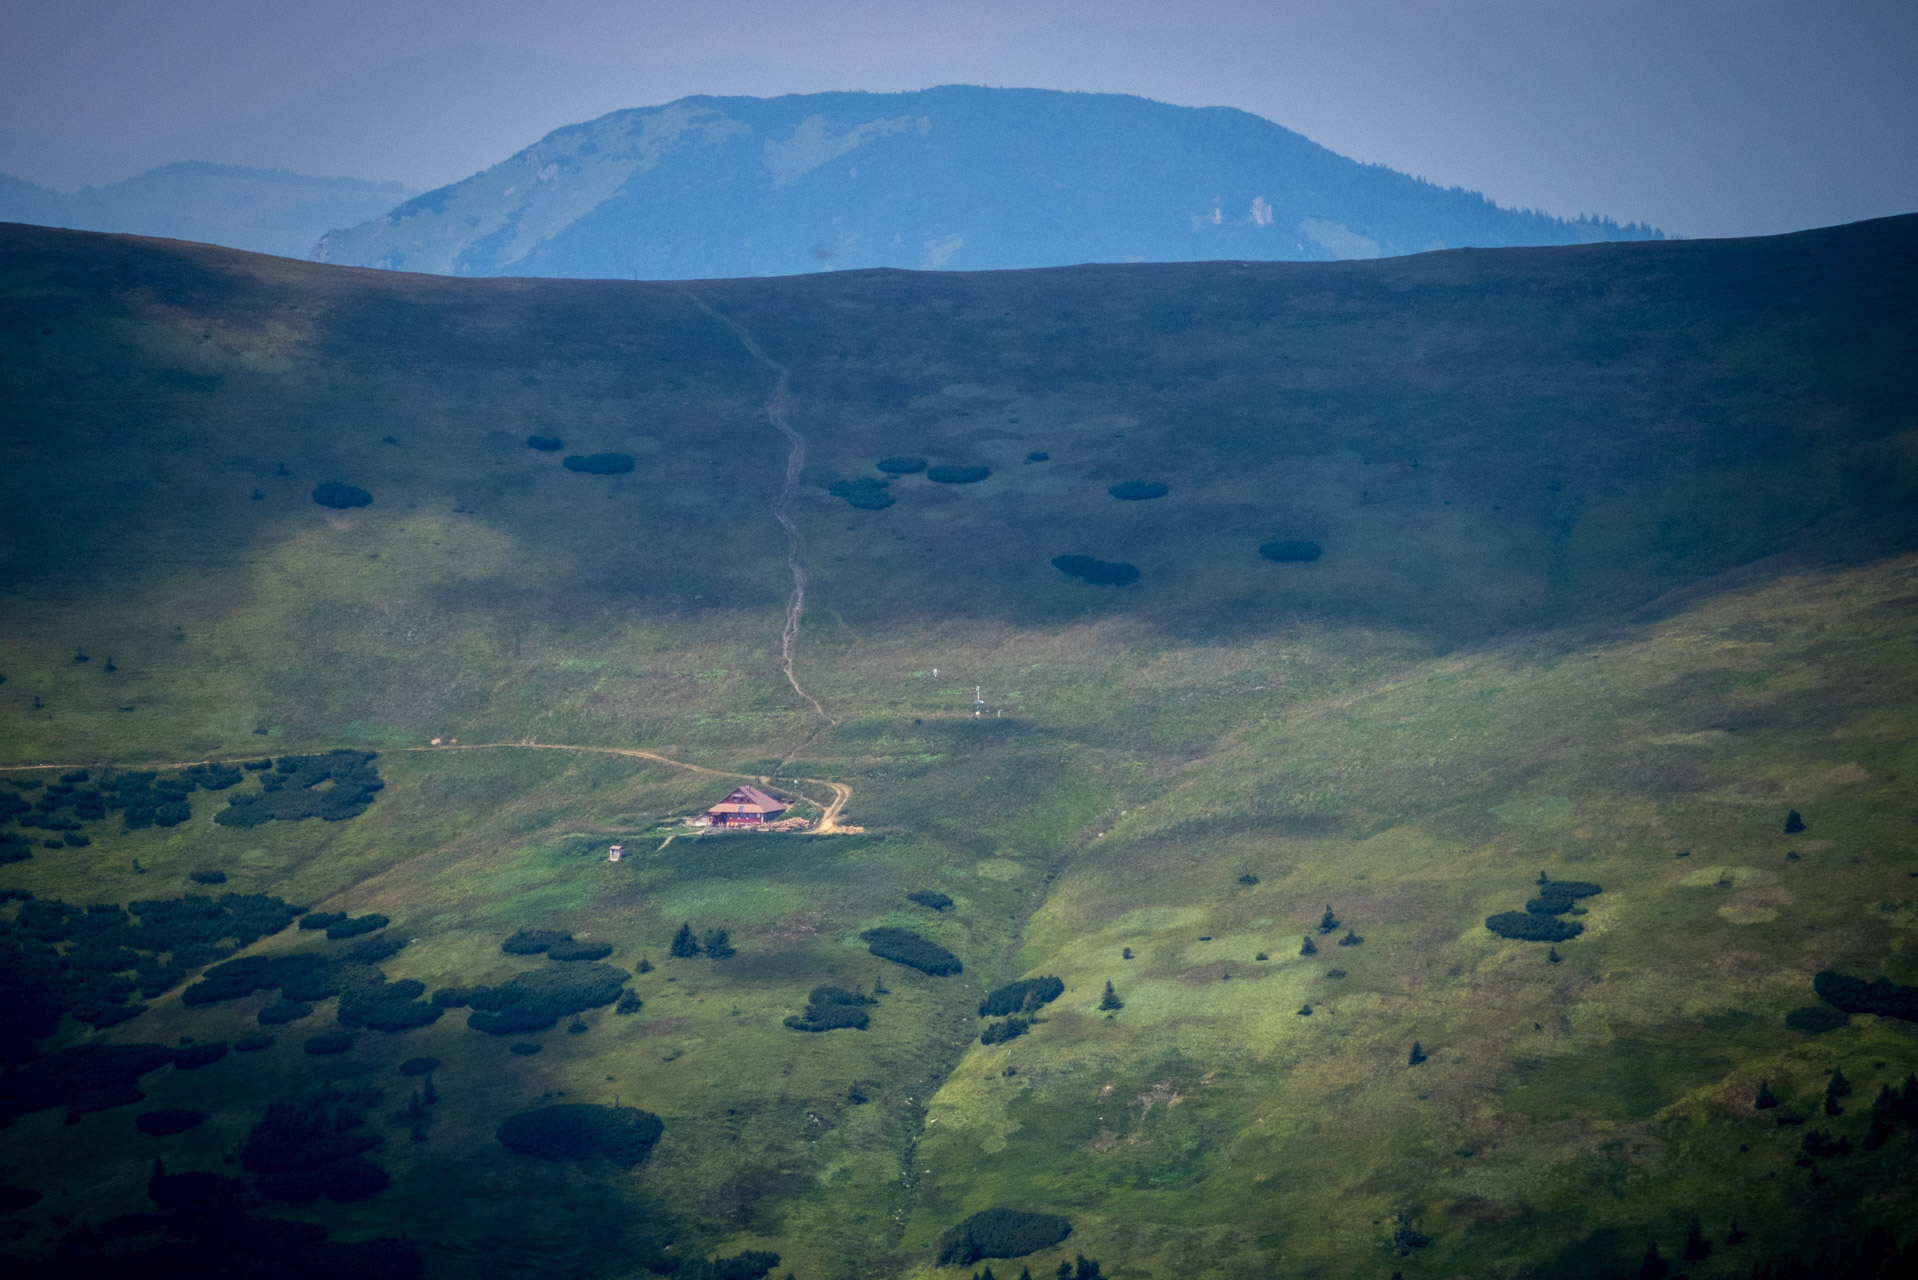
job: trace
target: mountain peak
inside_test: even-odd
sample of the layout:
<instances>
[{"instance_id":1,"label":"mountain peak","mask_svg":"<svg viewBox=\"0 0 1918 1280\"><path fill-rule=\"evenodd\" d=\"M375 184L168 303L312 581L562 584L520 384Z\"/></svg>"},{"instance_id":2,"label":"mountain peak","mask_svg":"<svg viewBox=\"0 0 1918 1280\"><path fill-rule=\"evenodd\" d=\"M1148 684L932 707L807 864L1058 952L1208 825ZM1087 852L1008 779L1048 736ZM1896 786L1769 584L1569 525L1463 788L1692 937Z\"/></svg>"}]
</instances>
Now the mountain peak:
<instances>
[{"instance_id":1,"label":"mountain peak","mask_svg":"<svg viewBox=\"0 0 1918 1280\"><path fill-rule=\"evenodd\" d=\"M324 237L311 255L318 261L455 275L683 278L792 274L840 267L1019 268L1102 261L1319 260L1375 257L1470 245L1492 247L1657 238L1649 228L1504 209L1482 196L1344 158L1281 126L1237 109L1179 107L1127 95L952 85L905 93L836 92L763 98L694 96L654 107L622 110L556 130L498 165L401 205L384 216Z\"/></svg>"}]
</instances>

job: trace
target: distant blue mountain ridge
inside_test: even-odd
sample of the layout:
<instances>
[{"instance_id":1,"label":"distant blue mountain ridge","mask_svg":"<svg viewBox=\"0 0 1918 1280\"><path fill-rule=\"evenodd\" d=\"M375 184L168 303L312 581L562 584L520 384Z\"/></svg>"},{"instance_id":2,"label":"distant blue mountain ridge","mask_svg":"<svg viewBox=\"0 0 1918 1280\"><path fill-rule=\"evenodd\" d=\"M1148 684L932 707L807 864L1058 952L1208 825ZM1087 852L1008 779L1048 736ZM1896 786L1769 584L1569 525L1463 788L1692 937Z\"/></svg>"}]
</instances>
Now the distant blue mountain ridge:
<instances>
[{"instance_id":1,"label":"distant blue mountain ridge","mask_svg":"<svg viewBox=\"0 0 1918 1280\"><path fill-rule=\"evenodd\" d=\"M162 166L120 182L66 193L0 174L0 220L96 231L119 232L198 241L296 258L306 257L319 236L346 221L376 216L413 193L399 183L311 177L290 172L186 161Z\"/></svg>"},{"instance_id":2,"label":"distant blue mountain ridge","mask_svg":"<svg viewBox=\"0 0 1918 1280\"><path fill-rule=\"evenodd\" d=\"M784 275L835 268L1005 269L1094 262L1367 258L1465 246L1494 247L1664 238L1649 226L1501 208L1482 195L1350 160L1268 120L1236 109L1178 107L1126 95L948 86L909 93L822 93L771 98L691 96L659 107L624 110L557 130L497 165L320 240L310 256L316 261L451 275L674 279Z\"/></svg>"}]
</instances>

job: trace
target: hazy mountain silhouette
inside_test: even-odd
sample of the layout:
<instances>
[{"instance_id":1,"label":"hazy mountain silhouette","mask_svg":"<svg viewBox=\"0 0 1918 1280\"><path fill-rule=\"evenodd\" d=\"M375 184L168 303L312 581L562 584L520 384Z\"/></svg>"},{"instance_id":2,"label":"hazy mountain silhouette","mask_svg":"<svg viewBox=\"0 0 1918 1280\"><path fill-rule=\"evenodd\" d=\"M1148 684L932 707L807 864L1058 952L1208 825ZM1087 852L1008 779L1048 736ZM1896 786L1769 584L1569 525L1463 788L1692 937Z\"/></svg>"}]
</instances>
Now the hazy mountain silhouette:
<instances>
[{"instance_id":1,"label":"hazy mountain silhouette","mask_svg":"<svg viewBox=\"0 0 1918 1280\"><path fill-rule=\"evenodd\" d=\"M1176 107L1130 96L950 86L906 94L824 93L771 98L688 97L660 107L621 111L561 129L492 168L321 240L311 256L317 261L459 275L679 278L779 275L836 267L1023 268L1097 261L1316 260L1375 257L1461 246L1495 247L1659 238L1651 228L1501 209L1483 196L1343 158L1268 120L1234 109Z\"/></svg>"},{"instance_id":2,"label":"hazy mountain silhouette","mask_svg":"<svg viewBox=\"0 0 1918 1280\"><path fill-rule=\"evenodd\" d=\"M119 232L192 240L291 257L305 256L319 235L345 221L379 214L410 194L400 183L317 178L281 171L192 162L165 165L117 183L64 193L0 174L0 220L85 230Z\"/></svg>"}]
</instances>

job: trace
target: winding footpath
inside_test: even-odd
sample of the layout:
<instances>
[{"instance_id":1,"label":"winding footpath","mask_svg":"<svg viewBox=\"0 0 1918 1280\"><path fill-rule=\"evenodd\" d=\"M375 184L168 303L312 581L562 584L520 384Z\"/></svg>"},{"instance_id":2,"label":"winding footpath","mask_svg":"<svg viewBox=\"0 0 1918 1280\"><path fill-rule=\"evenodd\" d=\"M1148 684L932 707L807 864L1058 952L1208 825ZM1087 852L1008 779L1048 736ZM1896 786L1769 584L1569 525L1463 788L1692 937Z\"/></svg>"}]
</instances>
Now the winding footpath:
<instances>
[{"instance_id":1,"label":"winding footpath","mask_svg":"<svg viewBox=\"0 0 1918 1280\"><path fill-rule=\"evenodd\" d=\"M771 508L784 534L789 568L793 582L781 638L781 669L795 692L809 703L826 723L835 725L839 722L827 713L821 703L801 686L794 672L794 652L805 602L806 583L800 531L789 510L804 466L806 454L806 439L788 423L785 413L791 371L765 354L748 331L689 291L685 292L689 300L712 319L726 327L755 360L777 374L774 390L764 407L768 420L790 443L782 489Z\"/></svg>"}]
</instances>

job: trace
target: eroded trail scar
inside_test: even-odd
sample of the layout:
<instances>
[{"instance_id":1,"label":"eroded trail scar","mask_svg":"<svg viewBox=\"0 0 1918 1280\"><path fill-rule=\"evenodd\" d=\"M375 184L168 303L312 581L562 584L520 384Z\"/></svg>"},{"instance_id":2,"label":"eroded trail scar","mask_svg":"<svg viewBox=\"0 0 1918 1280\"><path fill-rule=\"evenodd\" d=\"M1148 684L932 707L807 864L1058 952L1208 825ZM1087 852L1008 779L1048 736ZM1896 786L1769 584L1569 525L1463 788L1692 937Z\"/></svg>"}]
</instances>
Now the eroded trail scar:
<instances>
[{"instance_id":1,"label":"eroded trail scar","mask_svg":"<svg viewBox=\"0 0 1918 1280\"><path fill-rule=\"evenodd\" d=\"M794 669L794 653L805 602L806 579L803 562L801 533L789 510L805 463L806 441L787 421L785 412L791 372L765 354L747 330L687 290L686 295L701 310L728 329L755 360L776 373L776 384L764 408L769 421L790 442L783 484L771 510L783 531L793 585L781 638L780 668L797 694L812 705L820 717L830 724L838 723L798 682Z\"/></svg>"}]
</instances>

